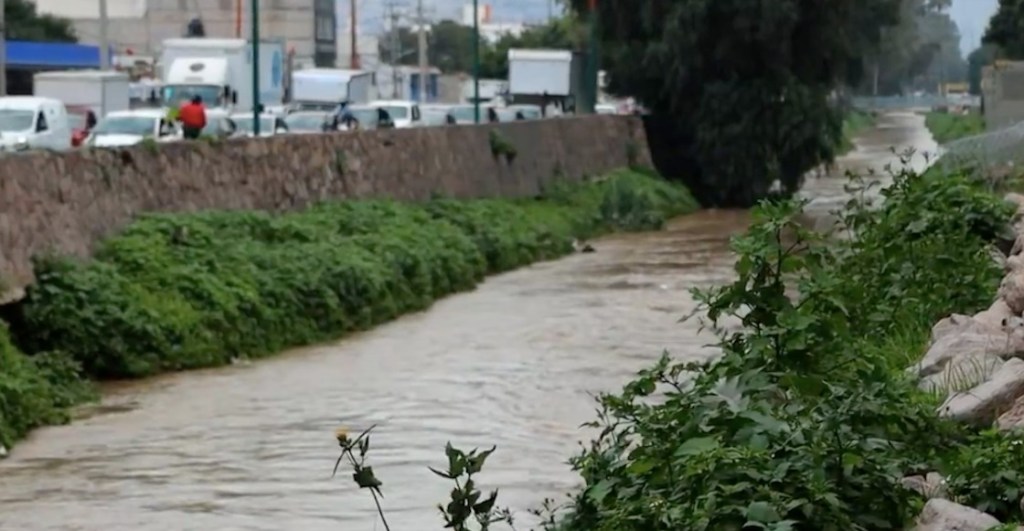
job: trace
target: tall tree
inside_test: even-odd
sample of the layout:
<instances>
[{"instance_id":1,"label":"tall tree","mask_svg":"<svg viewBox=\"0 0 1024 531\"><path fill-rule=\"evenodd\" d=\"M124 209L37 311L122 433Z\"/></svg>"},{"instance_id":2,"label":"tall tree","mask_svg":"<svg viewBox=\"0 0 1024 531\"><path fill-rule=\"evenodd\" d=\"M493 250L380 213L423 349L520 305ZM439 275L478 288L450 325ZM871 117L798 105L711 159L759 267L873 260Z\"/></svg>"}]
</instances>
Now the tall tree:
<instances>
[{"instance_id":1,"label":"tall tree","mask_svg":"<svg viewBox=\"0 0 1024 531\"><path fill-rule=\"evenodd\" d=\"M653 112L649 136L660 170L684 179L706 205L748 206L769 195L775 181L786 195L797 192L807 171L833 158L841 135L841 111L830 102L836 88L847 82L860 80L864 53L879 42L883 26L898 22L900 0L646 0L602 0L596 3L599 37L603 46L603 64L611 92L636 97ZM591 3L586 0L572 0L575 12L585 15Z\"/></svg>"},{"instance_id":2,"label":"tall tree","mask_svg":"<svg viewBox=\"0 0 1024 531\"><path fill-rule=\"evenodd\" d=\"M999 46L1001 56L1012 59L1024 59L1024 0L1000 0L998 10L991 20L983 39L983 43Z\"/></svg>"},{"instance_id":3,"label":"tall tree","mask_svg":"<svg viewBox=\"0 0 1024 531\"><path fill-rule=\"evenodd\" d=\"M37 12L35 3L29 0L3 0L3 6L5 18L6 38L13 40L39 41L76 42L77 38L70 21L49 15L42 15Z\"/></svg>"}]
</instances>

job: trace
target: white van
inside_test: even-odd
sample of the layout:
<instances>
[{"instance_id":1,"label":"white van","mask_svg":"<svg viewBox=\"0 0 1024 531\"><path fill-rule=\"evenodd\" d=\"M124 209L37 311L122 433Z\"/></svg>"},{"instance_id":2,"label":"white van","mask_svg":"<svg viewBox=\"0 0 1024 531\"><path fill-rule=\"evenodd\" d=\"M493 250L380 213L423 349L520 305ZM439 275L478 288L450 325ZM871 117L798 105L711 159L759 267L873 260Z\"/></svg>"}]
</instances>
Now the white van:
<instances>
[{"instance_id":1,"label":"white van","mask_svg":"<svg viewBox=\"0 0 1024 531\"><path fill-rule=\"evenodd\" d=\"M21 151L31 149L71 150L72 134L65 105L61 101L49 98L26 96L0 97L0 151Z\"/></svg>"},{"instance_id":2,"label":"white van","mask_svg":"<svg viewBox=\"0 0 1024 531\"><path fill-rule=\"evenodd\" d=\"M404 128L419 127L423 125L423 119L419 105L415 101L401 100L378 100L370 103L371 107L381 108L386 110L392 119L395 128Z\"/></svg>"}]
</instances>

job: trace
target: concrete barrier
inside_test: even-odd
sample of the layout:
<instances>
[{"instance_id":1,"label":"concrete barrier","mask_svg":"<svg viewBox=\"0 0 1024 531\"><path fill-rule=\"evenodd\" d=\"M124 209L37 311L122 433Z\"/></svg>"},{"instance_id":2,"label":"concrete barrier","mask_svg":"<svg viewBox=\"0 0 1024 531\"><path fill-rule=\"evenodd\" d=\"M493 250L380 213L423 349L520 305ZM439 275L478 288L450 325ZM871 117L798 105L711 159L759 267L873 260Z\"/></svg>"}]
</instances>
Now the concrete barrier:
<instances>
[{"instance_id":1,"label":"concrete barrier","mask_svg":"<svg viewBox=\"0 0 1024 531\"><path fill-rule=\"evenodd\" d=\"M32 281L31 257L45 252L87 257L99 240L113 234L141 213L219 209L291 210L332 199L386 197L404 200L425 200L436 194L462 198L499 196L514 197L535 195L557 176L574 181L632 163L651 165L642 122L633 117L591 116L512 123L316 135L299 135L209 143L197 142L135 146L123 149L88 149L67 154L37 153L0 158L0 293L15 293ZM515 149L514 159L492 152L497 141Z\"/></svg>"}]
</instances>

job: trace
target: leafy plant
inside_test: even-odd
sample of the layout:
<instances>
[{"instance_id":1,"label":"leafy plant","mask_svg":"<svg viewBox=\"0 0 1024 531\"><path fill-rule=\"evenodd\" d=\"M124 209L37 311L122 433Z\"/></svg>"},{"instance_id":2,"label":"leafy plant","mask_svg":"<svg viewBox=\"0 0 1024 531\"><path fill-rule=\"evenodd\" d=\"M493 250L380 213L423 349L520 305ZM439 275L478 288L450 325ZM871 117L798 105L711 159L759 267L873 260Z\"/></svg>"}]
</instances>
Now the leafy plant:
<instances>
[{"instance_id":1,"label":"leafy plant","mask_svg":"<svg viewBox=\"0 0 1024 531\"><path fill-rule=\"evenodd\" d=\"M994 430L988 430L977 435L964 445L947 466L946 470L949 492L960 502L988 513L1003 521L1015 521L1024 517L1021 501L1024 496L1024 434L1018 433L1005 434Z\"/></svg>"},{"instance_id":2,"label":"leafy plant","mask_svg":"<svg viewBox=\"0 0 1024 531\"><path fill-rule=\"evenodd\" d=\"M504 157L509 164L515 159L518 153L514 145L508 140L496 129L492 129L489 133L489 141L492 155L496 158L500 156Z\"/></svg>"},{"instance_id":3,"label":"leafy plant","mask_svg":"<svg viewBox=\"0 0 1024 531\"><path fill-rule=\"evenodd\" d=\"M456 531L471 531L471 523L476 522L479 531L489 531L493 524L504 522L512 525L511 512L496 507L498 492L494 491L485 498L474 482L474 477L480 474L488 457L495 451L495 447L482 452L475 449L469 452L462 451L448 443L445 448L448 464L446 470L429 469L435 474L454 483L449 504L437 506L445 521L445 529ZM346 429L338 429L335 434L342 451L335 463L333 477L343 461L347 460L353 470L352 479L360 489L368 489L372 496L383 526L390 531L380 500L383 496L381 490L382 482L375 476L372 466L366 465L366 459L370 449L370 433L376 426L372 426L353 439Z\"/></svg>"},{"instance_id":4,"label":"leafy plant","mask_svg":"<svg viewBox=\"0 0 1024 531\"><path fill-rule=\"evenodd\" d=\"M908 474L940 469L969 438L966 429L936 417L933 399L907 379L902 369L922 353L932 321L954 311L969 311L988 301L1001 273L983 253L988 240L1009 219L1007 210L977 182L955 175L937 179L905 171L895 174L880 208L854 199L840 218L856 238L840 241L808 230L799 221L800 203L764 203L756 209L750 230L734 240L737 279L728 286L694 293L707 313L706 325L718 331L722 356L704 364L674 362L667 356L615 394L601 395L598 419L590 425L601 433L572 463L586 484L549 529L565 531L750 530L903 530L924 504L917 494L901 487L900 479ZM991 473L990 462L971 468L974 474ZM740 328L722 326L725 318L741 323ZM988 491L971 502L994 499Z\"/></svg>"}]
</instances>

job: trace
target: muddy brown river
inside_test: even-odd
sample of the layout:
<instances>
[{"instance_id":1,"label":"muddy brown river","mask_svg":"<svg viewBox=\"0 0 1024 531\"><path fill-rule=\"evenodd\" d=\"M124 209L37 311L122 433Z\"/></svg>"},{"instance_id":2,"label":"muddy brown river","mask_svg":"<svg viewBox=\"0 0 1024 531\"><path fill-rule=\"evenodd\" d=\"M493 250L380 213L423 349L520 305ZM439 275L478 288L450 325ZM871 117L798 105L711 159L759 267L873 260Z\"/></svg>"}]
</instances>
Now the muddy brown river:
<instances>
[{"instance_id":1,"label":"muddy brown river","mask_svg":"<svg viewBox=\"0 0 1024 531\"><path fill-rule=\"evenodd\" d=\"M664 232L613 236L593 242L598 253L576 255L489 279L475 291L440 301L429 310L334 343L286 353L268 360L216 370L192 372L106 388L101 412L66 426L38 430L0 463L0 530L382 530L368 492L358 492L347 475L329 478L337 450L332 431L341 424L357 430L377 423L370 459L384 485L384 507L393 531L424 531L443 528L435 505L446 498L449 486L426 469L443 465L446 441L462 447L498 445L483 475L485 488L500 487L499 503L516 511L520 529L529 529L528 509L574 488L577 478L564 463L589 435L577 427L594 416L593 393L618 389L634 372L652 363L666 349L679 358L700 359L713 354L711 335L697 333L697 322L678 323L694 307L688 289L726 283L732 276L728 239L745 228L749 215L739 211L705 211L675 220ZM838 171L880 168L894 161L890 146L936 151L919 115L889 114L861 138L856 152L842 160ZM806 189L814 217L843 203L843 178L810 179Z\"/></svg>"}]
</instances>

